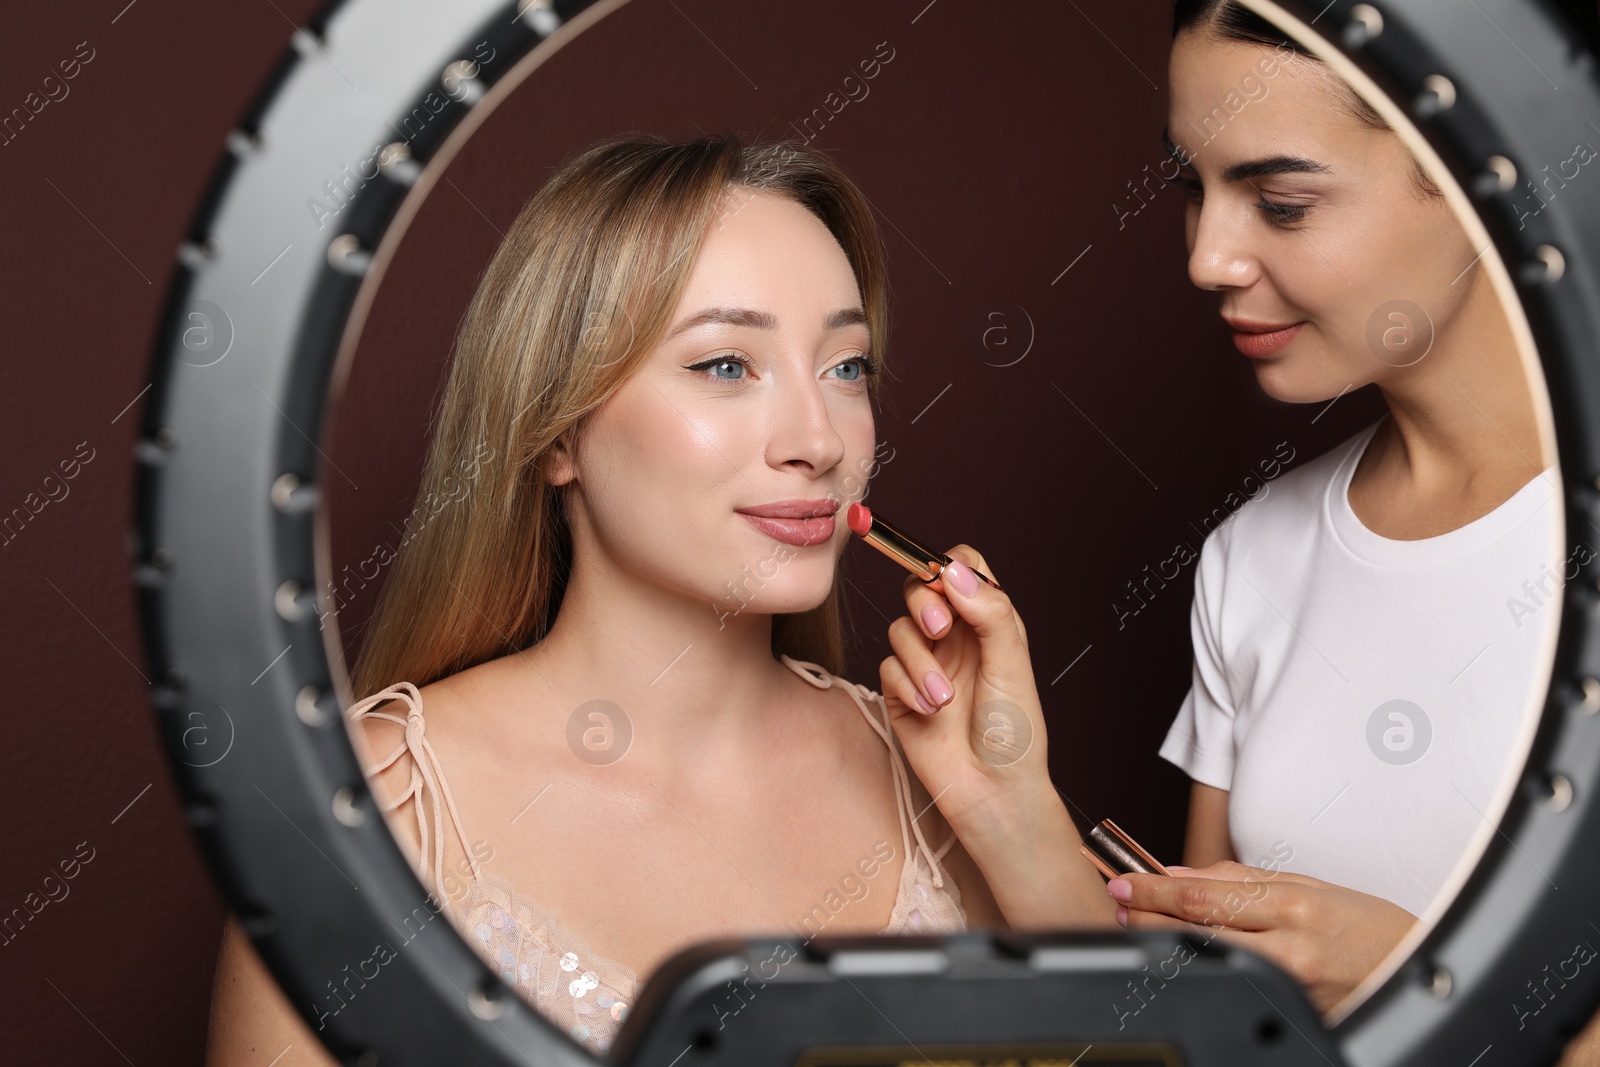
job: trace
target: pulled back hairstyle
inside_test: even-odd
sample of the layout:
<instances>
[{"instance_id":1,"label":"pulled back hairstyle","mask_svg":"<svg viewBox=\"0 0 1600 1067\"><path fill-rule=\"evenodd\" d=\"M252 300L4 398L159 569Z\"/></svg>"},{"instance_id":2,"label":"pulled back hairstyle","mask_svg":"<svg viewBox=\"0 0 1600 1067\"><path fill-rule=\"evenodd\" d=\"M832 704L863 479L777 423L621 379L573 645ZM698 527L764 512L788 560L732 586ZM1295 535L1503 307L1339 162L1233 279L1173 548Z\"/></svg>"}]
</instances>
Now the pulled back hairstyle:
<instances>
[{"instance_id":1,"label":"pulled back hairstyle","mask_svg":"<svg viewBox=\"0 0 1600 1067\"><path fill-rule=\"evenodd\" d=\"M1173 37L1185 31L1204 32L1219 40L1256 44L1277 48L1288 48L1298 55L1320 63L1320 59L1270 21L1234 0L1174 0ZM1393 129L1372 105L1341 78L1335 78L1344 96L1344 104L1359 121L1375 129L1388 130ZM1443 194L1413 155L1412 160L1412 178L1419 193L1427 197L1439 197Z\"/></svg>"},{"instance_id":2,"label":"pulled back hairstyle","mask_svg":"<svg viewBox=\"0 0 1600 1067\"><path fill-rule=\"evenodd\" d=\"M713 135L681 144L643 135L602 140L561 166L522 208L490 261L465 312L421 479L418 499L449 497L453 503L406 536L377 602L350 682L356 700L404 679L420 686L539 641L555 621L570 572L573 548L560 489L544 477L545 458L559 438L576 447L591 414L631 376L668 329L708 227L716 221L728 187L779 194L807 208L831 230L851 264L867 315L872 354L883 367L888 324L884 251L869 203L839 167L820 152L789 143L745 145L735 135ZM773 616L771 650L844 671L843 626L837 580L824 602L812 611ZM868 377L869 397L878 401L880 374ZM458 470L470 463L472 484L463 491Z\"/></svg>"}]
</instances>

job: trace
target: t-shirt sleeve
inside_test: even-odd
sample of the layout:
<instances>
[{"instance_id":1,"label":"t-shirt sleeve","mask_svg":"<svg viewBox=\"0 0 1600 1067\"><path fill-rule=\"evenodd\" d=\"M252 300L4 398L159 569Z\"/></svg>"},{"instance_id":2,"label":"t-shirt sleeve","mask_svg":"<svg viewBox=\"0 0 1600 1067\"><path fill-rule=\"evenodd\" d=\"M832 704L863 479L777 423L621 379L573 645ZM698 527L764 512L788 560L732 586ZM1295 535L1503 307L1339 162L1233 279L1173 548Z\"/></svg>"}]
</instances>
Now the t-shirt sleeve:
<instances>
[{"instance_id":1,"label":"t-shirt sleeve","mask_svg":"<svg viewBox=\"0 0 1600 1067\"><path fill-rule=\"evenodd\" d=\"M1235 710L1223 661L1219 624L1224 568L1234 521L1232 517L1210 535L1203 544L1196 573L1190 624L1193 653L1192 684L1158 753L1184 770L1193 780L1225 790L1231 786L1234 757L1233 729Z\"/></svg>"}]
</instances>

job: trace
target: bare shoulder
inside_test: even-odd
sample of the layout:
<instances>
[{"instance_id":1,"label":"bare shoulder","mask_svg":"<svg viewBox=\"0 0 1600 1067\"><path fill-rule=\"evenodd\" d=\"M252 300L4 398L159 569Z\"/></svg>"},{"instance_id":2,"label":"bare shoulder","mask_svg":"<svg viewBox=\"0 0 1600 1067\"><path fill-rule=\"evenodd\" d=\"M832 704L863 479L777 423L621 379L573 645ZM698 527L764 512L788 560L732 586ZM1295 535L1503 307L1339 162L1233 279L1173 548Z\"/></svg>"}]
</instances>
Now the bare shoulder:
<instances>
[{"instance_id":1,"label":"bare shoulder","mask_svg":"<svg viewBox=\"0 0 1600 1067\"><path fill-rule=\"evenodd\" d=\"M395 686L389 696L367 707L358 719L348 720L352 744L372 792L408 857L415 866L421 854L414 810L415 796L405 796L411 788L415 764L406 742L411 693ZM442 681L417 688L417 702L424 713L424 732L434 734L449 702ZM396 805L396 799L403 796L407 798Z\"/></svg>"},{"instance_id":2,"label":"bare shoulder","mask_svg":"<svg viewBox=\"0 0 1600 1067\"><path fill-rule=\"evenodd\" d=\"M322 1047L308 1024L297 1014L236 919L230 911L224 928L215 975L206 1060L208 1067L248 1063L273 1063L280 1067L303 1065L310 1067L336 1067L336 1061Z\"/></svg>"},{"instance_id":3,"label":"bare shoulder","mask_svg":"<svg viewBox=\"0 0 1600 1067\"><path fill-rule=\"evenodd\" d=\"M369 786L412 865L418 868L421 853L416 814L413 776L420 773L407 743L407 724L414 702L421 713L423 734L433 752L464 777L472 778L482 740L480 719L471 712L497 699L496 682L502 672L496 659L417 687L391 686L387 697L367 707L350 728L353 746L363 770L377 769L367 775Z\"/></svg>"},{"instance_id":4,"label":"bare shoulder","mask_svg":"<svg viewBox=\"0 0 1600 1067\"><path fill-rule=\"evenodd\" d=\"M886 754L885 741L879 731L886 730L893 736L879 693L868 685L868 694L851 694L852 679L836 675L834 684L827 688L812 686L796 677L796 698L810 714L795 718L796 722L826 724L827 728L818 740L840 758L846 759L855 772L876 778ZM864 720L862 709L856 702L856 695L861 695L871 726ZM796 747L796 755L814 754L814 749L802 750Z\"/></svg>"}]
</instances>

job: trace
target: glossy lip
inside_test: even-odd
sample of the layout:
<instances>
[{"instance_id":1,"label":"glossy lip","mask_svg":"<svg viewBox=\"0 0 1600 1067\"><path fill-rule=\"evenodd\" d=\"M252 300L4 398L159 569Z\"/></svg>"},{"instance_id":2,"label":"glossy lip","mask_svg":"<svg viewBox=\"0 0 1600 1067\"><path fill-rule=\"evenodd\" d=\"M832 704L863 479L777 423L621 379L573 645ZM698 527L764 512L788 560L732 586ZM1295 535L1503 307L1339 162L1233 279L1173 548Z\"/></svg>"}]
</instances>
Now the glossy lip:
<instances>
[{"instance_id":1,"label":"glossy lip","mask_svg":"<svg viewBox=\"0 0 1600 1067\"><path fill-rule=\"evenodd\" d=\"M1224 316L1224 320L1235 333L1260 334L1279 332L1302 324L1295 322L1280 324L1272 324Z\"/></svg>"},{"instance_id":2,"label":"glossy lip","mask_svg":"<svg viewBox=\"0 0 1600 1067\"><path fill-rule=\"evenodd\" d=\"M831 516L836 513L839 507L839 501L830 499L812 500L792 499L760 505L734 509L743 514L762 517L792 519L801 519Z\"/></svg>"},{"instance_id":3,"label":"glossy lip","mask_svg":"<svg viewBox=\"0 0 1600 1067\"><path fill-rule=\"evenodd\" d=\"M809 546L829 542L833 537L835 525L834 513L840 508L838 500L806 500L794 499L737 509L756 529L779 541L796 546Z\"/></svg>"},{"instance_id":4,"label":"glossy lip","mask_svg":"<svg viewBox=\"0 0 1600 1067\"><path fill-rule=\"evenodd\" d=\"M1223 316L1233 332L1233 339L1236 349L1249 358L1262 359L1273 356L1290 343L1298 334L1304 322L1297 322L1284 325L1262 323Z\"/></svg>"}]
</instances>

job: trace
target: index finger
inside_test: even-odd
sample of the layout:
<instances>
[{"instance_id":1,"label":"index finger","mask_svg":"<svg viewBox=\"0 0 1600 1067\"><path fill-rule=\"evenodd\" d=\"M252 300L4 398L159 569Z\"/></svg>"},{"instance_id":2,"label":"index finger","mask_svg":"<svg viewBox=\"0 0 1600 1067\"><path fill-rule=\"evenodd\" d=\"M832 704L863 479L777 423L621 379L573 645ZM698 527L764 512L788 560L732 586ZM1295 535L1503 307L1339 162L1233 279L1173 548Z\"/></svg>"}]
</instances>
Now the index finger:
<instances>
[{"instance_id":1,"label":"index finger","mask_svg":"<svg viewBox=\"0 0 1600 1067\"><path fill-rule=\"evenodd\" d=\"M1248 865L1231 860L1221 860L1200 868L1184 869L1189 876L1223 881L1240 882L1251 879L1267 882L1275 881L1292 882L1303 885L1315 886L1321 884L1317 880L1289 871Z\"/></svg>"},{"instance_id":2,"label":"index finger","mask_svg":"<svg viewBox=\"0 0 1600 1067\"><path fill-rule=\"evenodd\" d=\"M1273 895L1265 879L1248 878L1238 881L1181 876L1167 876L1132 873L1108 882L1108 892L1128 907L1168 915L1186 922L1254 931L1271 929L1281 925L1276 916L1277 898L1285 887L1279 887L1279 894ZM1116 894L1117 882L1127 885L1127 900Z\"/></svg>"},{"instance_id":3,"label":"index finger","mask_svg":"<svg viewBox=\"0 0 1600 1067\"><path fill-rule=\"evenodd\" d=\"M943 581L938 577L926 583L912 573L903 581L903 593L911 615L931 639L948 634L956 614L944 593ZM948 551L947 555L959 560L975 570L998 580L980 553L966 545L958 545Z\"/></svg>"}]
</instances>

